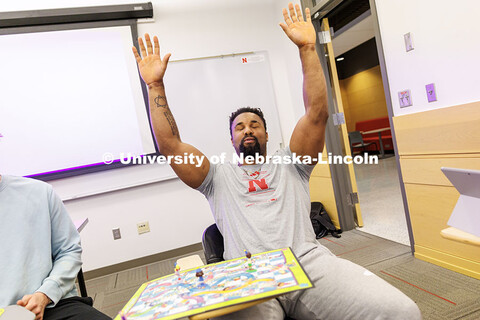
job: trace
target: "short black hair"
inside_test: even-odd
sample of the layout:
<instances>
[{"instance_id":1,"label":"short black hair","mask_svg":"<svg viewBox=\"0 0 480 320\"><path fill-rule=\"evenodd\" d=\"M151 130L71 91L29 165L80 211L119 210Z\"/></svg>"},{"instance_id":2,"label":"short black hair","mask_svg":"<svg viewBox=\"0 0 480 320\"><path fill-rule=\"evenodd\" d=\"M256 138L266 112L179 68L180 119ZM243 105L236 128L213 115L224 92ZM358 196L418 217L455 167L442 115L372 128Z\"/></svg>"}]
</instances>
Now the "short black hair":
<instances>
[{"instance_id":1,"label":"short black hair","mask_svg":"<svg viewBox=\"0 0 480 320\"><path fill-rule=\"evenodd\" d=\"M231 137L232 135L232 129L231 127L234 120L237 116L243 113L253 113L259 116L263 122L264 124L265 130L267 130L266 120L265 119L262 110L259 108L254 108L247 106L248 107L243 107L238 109L231 114L229 120L229 127Z\"/></svg>"}]
</instances>

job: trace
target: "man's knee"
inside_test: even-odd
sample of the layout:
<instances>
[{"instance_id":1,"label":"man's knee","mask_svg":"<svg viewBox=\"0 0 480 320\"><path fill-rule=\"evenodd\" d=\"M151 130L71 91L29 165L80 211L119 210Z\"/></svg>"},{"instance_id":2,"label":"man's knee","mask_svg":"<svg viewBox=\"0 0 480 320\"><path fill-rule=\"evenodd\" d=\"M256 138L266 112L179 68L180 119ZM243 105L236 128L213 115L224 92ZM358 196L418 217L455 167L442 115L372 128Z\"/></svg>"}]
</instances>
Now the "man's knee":
<instances>
[{"instance_id":1,"label":"man's knee","mask_svg":"<svg viewBox=\"0 0 480 320\"><path fill-rule=\"evenodd\" d=\"M112 318L104 314L98 310L92 307L88 307L90 308L85 308L81 311L80 311L68 318L68 319L77 320L83 320L87 319L92 320L111 320Z\"/></svg>"},{"instance_id":2,"label":"man's knee","mask_svg":"<svg viewBox=\"0 0 480 320\"><path fill-rule=\"evenodd\" d=\"M85 316L81 319L99 320L109 320L113 319L109 317L96 309L95 309L92 307L88 312L81 316Z\"/></svg>"},{"instance_id":3,"label":"man's knee","mask_svg":"<svg viewBox=\"0 0 480 320\"><path fill-rule=\"evenodd\" d=\"M379 313L378 319L399 319L418 320L422 319L421 313L416 303L409 298L405 296L404 299L400 299L395 301L392 301L384 306Z\"/></svg>"},{"instance_id":4,"label":"man's knee","mask_svg":"<svg viewBox=\"0 0 480 320\"><path fill-rule=\"evenodd\" d=\"M420 310L415 302L409 299L408 302L404 303L400 309L399 311L402 315L406 315L404 319L418 320L422 319L422 318Z\"/></svg>"}]
</instances>

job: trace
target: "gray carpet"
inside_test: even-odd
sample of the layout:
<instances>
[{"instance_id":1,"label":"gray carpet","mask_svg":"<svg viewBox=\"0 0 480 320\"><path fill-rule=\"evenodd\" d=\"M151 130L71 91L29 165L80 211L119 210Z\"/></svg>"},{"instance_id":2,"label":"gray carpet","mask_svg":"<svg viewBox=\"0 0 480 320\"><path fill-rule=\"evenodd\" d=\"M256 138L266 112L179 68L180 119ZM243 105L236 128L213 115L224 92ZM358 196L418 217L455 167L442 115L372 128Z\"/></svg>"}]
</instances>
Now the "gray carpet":
<instances>
[{"instance_id":1,"label":"gray carpet","mask_svg":"<svg viewBox=\"0 0 480 320\"><path fill-rule=\"evenodd\" d=\"M380 238L361 231L354 230L343 234L340 239L330 237L320 240L321 244L329 248L333 253L342 258L349 260L365 267L399 289L416 302L420 309L424 319L438 320L449 319L480 319L480 280L475 279L414 258L411 254L408 246Z\"/></svg>"},{"instance_id":2,"label":"gray carpet","mask_svg":"<svg viewBox=\"0 0 480 320\"><path fill-rule=\"evenodd\" d=\"M410 247L356 230L344 232L339 239L329 236L320 240L321 244L327 247L336 255L365 267L399 289L415 301L421 310L424 319L429 320L464 319L480 319L480 281L414 258L410 252ZM115 316L122 308L136 291L142 283L165 275L173 273L174 263L180 256L173 259L166 260L86 281L88 294L94 298L94 306L111 317ZM203 258L203 253L199 251L191 254L198 254Z\"/></svg>"}]
</instances>

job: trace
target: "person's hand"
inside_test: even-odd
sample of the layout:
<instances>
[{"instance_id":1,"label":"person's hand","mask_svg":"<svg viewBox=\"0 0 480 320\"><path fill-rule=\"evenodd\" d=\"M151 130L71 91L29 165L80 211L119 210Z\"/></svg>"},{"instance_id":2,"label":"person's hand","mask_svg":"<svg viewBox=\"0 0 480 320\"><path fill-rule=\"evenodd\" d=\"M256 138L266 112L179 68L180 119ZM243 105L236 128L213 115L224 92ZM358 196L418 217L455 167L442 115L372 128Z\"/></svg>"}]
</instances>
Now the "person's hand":
<instances>
[{"instance_id":1,"label":"person's hand","mask_svg":"<svg viewBox=\"0 0 480 320\"><path fill-rule=\"evenodd\" d=\"M139 44L142 57L141 58L136 48L132 46L133 53L137 62L141 76L147 86L154 86L157 84L162 84L164 75L167 67L168 61L171 55L170 53L166 54L161 60L160 53L160 48L158 39L155 35L154 39L154 48L152 45L149 34L145 34L145 41L148 48L145 48L142 38L139 38Z\"/></svg>"},{"instance_id":2,"label":"person's hand","mask_svg":"<svg viewBox=\"0 0 480 320\"><path fill-rule=\"evenodd\" d=\"M28 310L34 313L36 316L35 320L42 320L43 318L45 308L51 301L44 293L40 292L36 292L30 295L25 295L22 299L17 301L17 305L24 307Z\"/></svg>"},{"instance_id":3,"label":"person's hand","mask_svg":"<svg viewBox=\"0 0 480 320\"><path fill-rule=\"evenodd\" d=\"M288 9L283 8L283 13L284 19L286 24L280 22L280 25L288 37L300 48L306 45L315 45L316 41L316 33L311 20L310 11L308 7L305 11L306 21L304 21L300 8L298 4L295 5L295 11L293 4L289 2L288 6L290 17L287 10Z\"/></svg>"}]
</instances>

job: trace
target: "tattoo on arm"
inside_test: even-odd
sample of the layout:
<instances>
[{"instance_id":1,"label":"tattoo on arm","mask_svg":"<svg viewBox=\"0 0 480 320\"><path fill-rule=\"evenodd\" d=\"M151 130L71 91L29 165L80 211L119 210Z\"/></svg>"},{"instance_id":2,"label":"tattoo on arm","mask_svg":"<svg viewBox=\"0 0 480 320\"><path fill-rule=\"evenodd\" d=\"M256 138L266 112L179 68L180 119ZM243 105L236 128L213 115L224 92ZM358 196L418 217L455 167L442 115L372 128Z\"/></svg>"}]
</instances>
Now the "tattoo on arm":
<instances>
[{"instance_id":1,"label":"tattoo on arm","mask_svg":"<svg viewBox=\"0 0 480 320\"><path fill-rule=\"evenodd\" d=\"M171 128L172 132L172 133L175 137L177 135L178 137L178 129L175 121L173 117L173 116L170 111L166 111L165 113L164 111L164 115L168 122Z\"/></svg>"},{"instance_id":2,"label":"tattoo on arm","mask_svg":"<svg viewBox=\"0 0 480 320\"><path fill-rule=\"evenodd\" d=\"M165 96L161 96L159 95L153 99L157 107L167 108L168 106Z\"/></svg>"},{"instance_id":3,"label":"tattoo on arm","mask_svg":"<svg viewBox=\"0 0 480 320\"><path fill-rule=\"evenodd\" d=\"M158 96L154 98L154 102L157 108L163 108L164 110L164 115L171 129L173 137L174 136L179 136L179 134L177 126L174 118L170 110L166 100L166 96L159 95Z\"/></svg>"}]
</instances>

